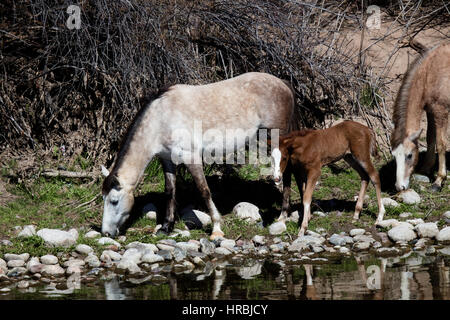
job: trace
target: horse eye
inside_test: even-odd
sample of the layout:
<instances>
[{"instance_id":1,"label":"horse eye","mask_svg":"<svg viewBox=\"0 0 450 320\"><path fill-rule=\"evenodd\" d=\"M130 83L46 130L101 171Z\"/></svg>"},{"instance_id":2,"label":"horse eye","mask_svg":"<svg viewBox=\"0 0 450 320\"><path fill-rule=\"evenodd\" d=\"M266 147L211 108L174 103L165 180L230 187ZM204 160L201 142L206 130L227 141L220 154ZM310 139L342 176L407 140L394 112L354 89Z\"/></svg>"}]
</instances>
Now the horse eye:
<instances>
[{"instance_id":1,"label":"horse eye","mask_svg":"<svg viewBox=\"0 0 450 320\"><path fill-rule=\"evenodd\" d=\"M111 200L110 203L114 206L118 204L118 200Z\"/></svg>"},{"instance_id":2,"label":"horse eye","mask_svg":"<svg viewBox=\"0 0 450 320\"><path fill-rule=\"evenodd\" d=\"M411 153L407 155L406 158L407 160L411 160L412 158L412 154Z\"/></svg>"}]
</instances>

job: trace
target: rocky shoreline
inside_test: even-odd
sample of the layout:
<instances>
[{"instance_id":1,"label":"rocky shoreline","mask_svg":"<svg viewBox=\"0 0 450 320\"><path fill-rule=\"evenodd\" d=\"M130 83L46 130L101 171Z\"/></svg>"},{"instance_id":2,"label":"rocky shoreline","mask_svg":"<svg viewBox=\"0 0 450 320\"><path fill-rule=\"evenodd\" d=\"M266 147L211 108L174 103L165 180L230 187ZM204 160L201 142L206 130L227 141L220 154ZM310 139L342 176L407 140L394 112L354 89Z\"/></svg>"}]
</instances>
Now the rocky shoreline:
<instances>
[{"instance_id":1,"label":"rocky shoreline","mask_svg":"<svg viewBox=\"0 0 450 320\"><path fill-rule=\"evenodd\" d=\"M204 237L198 240L178 241L169 238L153 243L132 242L125 245L126 237L122 236L116 240L104 237L98 232L92 230L83 235L85 239L92 239L105 249L99 254L88 244L76 244L80 236L75 228L67 231L52 229L43 229L36 231L34 226L24 226L18 236L22 237L39 236L44 240L47 246L74 247L72 252L60 252L55 255L32 256L28 253L16 254L5 254L0 259L0 292L8 292L12 288L25 289L42 284L52 284L72 291L70 279L78 276L78 284L94 281L103 273L118 274L134 279L135 283L148 282L162 283L168 279L164 276L167 272L182 273L207 273L215 263L225 260L237 260L249 258L275 259L285 264L323 264L340 257L347 257L361 253L369 253L379 257L389 257L400 256L411 251L423 251L427 255L450 255L450 226L444 226L439 230L437 223L431 222L426 223L421 219L410 219L402 222L392 218L383 221L382 228L388 232L375 232L360 228L351 229L349 233L345 232L330 234L323 228L318 228L314 231L308 230L305 235L296 239L288 239L282 228L277 228L279 235L266 236L256 235L251 240L222 238L212 241ZM171 237L181 236L190 237L190 231L176 229ZM443 214L448 220L450 211Z\"/></svg>"}]
</instances>

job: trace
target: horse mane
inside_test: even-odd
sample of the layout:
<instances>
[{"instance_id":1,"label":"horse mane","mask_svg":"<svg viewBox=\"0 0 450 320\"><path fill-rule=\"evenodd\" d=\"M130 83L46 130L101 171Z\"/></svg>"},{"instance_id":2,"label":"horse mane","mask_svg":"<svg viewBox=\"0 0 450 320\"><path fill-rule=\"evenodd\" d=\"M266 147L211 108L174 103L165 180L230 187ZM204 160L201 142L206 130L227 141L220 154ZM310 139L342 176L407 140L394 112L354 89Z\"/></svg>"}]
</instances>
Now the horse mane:
<instances>
[{"instance_id":1,"label":"horse mane","mask_svg":"<svg viewBox=\"0 0 450 320\"><path fill-rule=\"evenodd\" d=\"M393 117L394 126L394 130L391 137L391 146L394 150L398 145L402 143L405 137L406 133L406 117L408 109L408 100L410 93L410 89L418 68L429 54L432 51L439 46L436 46L426 51L423 55L416 58L408 69L405 75L399 90L394 104Z\"/></svg>"},{"instance_id":2,"label":"horse mane","mask_svg":"<svg viewBox=\"0 0 450 320\"><path fill-rule=\"evenodd\" d=\"M102 190L103 193L108 193L113 187L118 187L119 183L117 179L117 170L121 167L123 160L128 152L133 137L140 126L146 112L150 107L153 101L161 97L170 90L171 86L167 86L154 91L147 95L141 100L141 104L143 105L137 113L131 123L128 127L126 132L124 136L121 141L119 148L119 152L117 155L114 166L110 173L108 177L106 177L103 183Z\"/></svg>"}]
</instances>

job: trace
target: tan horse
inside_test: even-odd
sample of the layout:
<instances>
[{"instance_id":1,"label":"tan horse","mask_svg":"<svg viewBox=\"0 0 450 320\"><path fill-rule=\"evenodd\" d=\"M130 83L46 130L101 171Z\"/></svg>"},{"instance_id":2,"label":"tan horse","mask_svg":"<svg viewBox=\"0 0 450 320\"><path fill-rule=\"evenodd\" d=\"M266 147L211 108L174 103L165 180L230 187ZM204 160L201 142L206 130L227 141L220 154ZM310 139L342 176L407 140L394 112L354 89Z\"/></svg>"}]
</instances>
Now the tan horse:
<instances>
[{"instance_id":1,"label":"tan horse","mask_svg":"<svg viewBox=\"0 0 450 320\"><path fill-rule=\"evenodd\" d=\"M421 116L425 110L427 117L427 151L422 171L429 174L435 162L435 147L439 158L439 168L437 177L431 188L436 191L440 189L446 177L446 168L445 159L448 117L450 106L450 43L436 47L426 52L423 57L418 58L412 65L405 76L397 97L394 108L393 119L395 128L391 137L392 153L396 160L397 168L395 187L399 191L408 189L410 176L418 160L418 140L422 131L420 127Z\"/></svg>"},{"instance_id":2,"label":"tan horse","mask_svg":"<svg viewBox=\"0 0 450 320\"><path fill-rule=\"evenodd\" d=\"M218 136L225 137L229 131L234 131L236 140L231 140L231 150L239 150L245 146L246 139L253 139L261 128L279 129L281 134L285 134L297 127L299 119L292 90L288 84L272 75L254 72L244 74L231 79L204 85L175 85L157 96L139 112L131 125L111 171L101 168L105 178L102 190L104 202L104 209L102 225L102 233L113 237L118 234L128 218L134 202L133 193L151 159L156 156L161 159L165 178L165 191L167 198L166 214L161 231L167 233L171 231L174 225L176 168L177 164L185 164L192 176L206 204L213 223L212 238L223 236L220 225L221 216L214 203L203 170L203 154L222 153L224 147L228 152L230 145L224 146L222 139L216 140ZM214 133L208 137L196 134L198 130Z\"/></svg>"},{"instance_id":3,"label":"tan horse","mask_svg":"<svg viewBox=\"0 0 450 320\"><path fill-rule=\"evenodd\" d=\"M375 185L379 211L376 223L382 222L385 211L381 198L381 192L379 176L371 161L370 156L375 153L375 137L373 131L361 124L351 121L345 121L330 128L322 130L307 130L295 131L280 138L279 149L274 147L272 154L273 178L276 184L281 184L283 174L288 166L292 166L292 171L298 174L297 184L302 195L304 209L303 220L298 236L304 235L311 217L310 208L313 191L321 173L322 166L344 159L347 163L357 171L361 178L361 187L356 205L353 219L357 220L362 209L364 197L369 181ZM287 205L283 204L283 210L278 221L284 221L287 216ZM306 186L303 191L303 183L306 179Z\"/></svg>"}]
</instances>

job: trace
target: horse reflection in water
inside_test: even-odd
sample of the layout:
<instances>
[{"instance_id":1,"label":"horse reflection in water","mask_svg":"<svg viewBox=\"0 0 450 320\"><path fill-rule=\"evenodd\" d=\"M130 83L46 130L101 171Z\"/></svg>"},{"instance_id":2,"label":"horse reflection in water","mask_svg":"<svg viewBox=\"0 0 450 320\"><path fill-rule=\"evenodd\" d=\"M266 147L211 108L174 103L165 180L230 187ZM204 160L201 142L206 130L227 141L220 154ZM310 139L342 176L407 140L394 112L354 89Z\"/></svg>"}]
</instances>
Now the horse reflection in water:
<instances>
[{"instance_id":1,"label":"horse reflection in water","mask_svg":"<svg viewBox=\"0 0 450 320\"><path fill-rule=\"evenodd\" d=\"M322 299L342 299L346 297L354 298L352 292L356 294L358 298L368 300L390 300L394 299L405 300L413 299L418 300L450 300L450 267L446 266L443 258L436 256L437 261L427 270L422 269L425 264L421 257L411 257L406 260L406 265L400 267L400 271L385 272L388 266L394 267L401 260L397 258L380 258L380 266L376 265L366 266L361 256L356 256L357 270L357 279L337 279L341 284L332 279L320 277L314 278L314 271L320 270L320 265L305 264L301 266L305 271L305 275L302 280L302 285L293 281L294 269L290 269L285 273L286 287L289 299L315 300ZM327 291L332 288L331 292Z\"/></svg>"},{"instance_id":2,"label":"horse reflection in water","mask_svg":"<svg viewBox=\"0 0 450 320\"><path fill-rule=\"evenodd\" d=\"M258 298L265 299L295 299L308 300L331 299L399 300L406 300L410 299L423 300L435 299L442 300L450 300L450 268L447 260L439 256L435 257L409 256L386 258L379 258L377 262L367 259L368 255L359 255L354 257L356 262L356 271L329 272L325 270L326 277L319 274L330 265L322 265L306 264L295 266L287 266L279 265L277 270L273 272L271 276L266 273L269 266L264 263L277 264L267 260L247 260L243 265L230 267L226 261L218 262L208 262L204 269L194 271L190 278L199 283L206 282L211 284L211 290L194 292L191 286L181 285L185 278L178 274L169 274L167 284L170 290L169 299L200 299L214 300L219 299L245 299L248 295L247 281L258 278L271 283L267 288L263 286L258 289ZM107 300L119 300L141 298L135 296L134 286L124 283L117 276L105 282L105 292ZM296 272L300 268L305 270L303 275L299 280ZM195 272L201 272L196 277ZM186 291L187 286L192 289Z\"/></svg>"}]
</instances>

